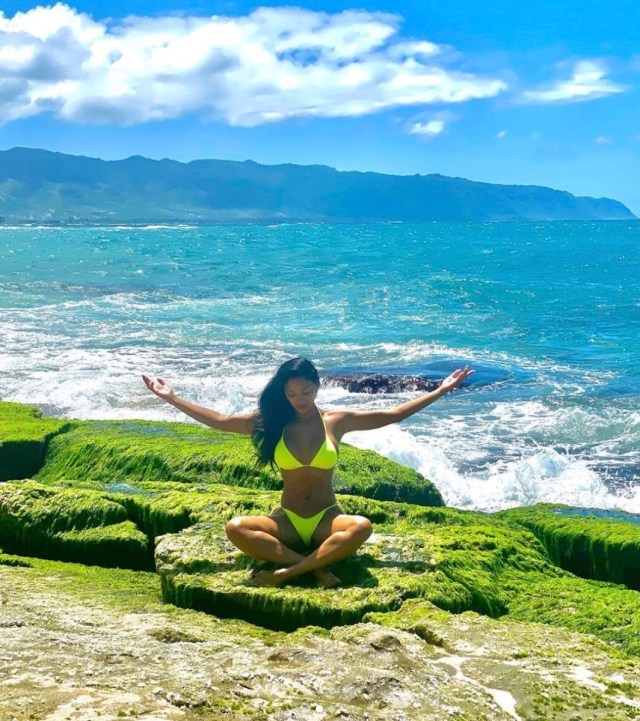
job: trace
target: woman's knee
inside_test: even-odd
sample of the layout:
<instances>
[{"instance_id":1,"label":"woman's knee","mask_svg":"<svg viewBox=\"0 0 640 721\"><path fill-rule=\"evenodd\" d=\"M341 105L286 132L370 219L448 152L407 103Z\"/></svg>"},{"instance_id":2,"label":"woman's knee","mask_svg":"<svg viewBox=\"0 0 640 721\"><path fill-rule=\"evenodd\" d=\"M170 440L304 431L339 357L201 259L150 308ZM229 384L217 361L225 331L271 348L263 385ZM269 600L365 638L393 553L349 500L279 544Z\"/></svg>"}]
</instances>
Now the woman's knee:
<instances>
[{"instance_id":1,"label":"woman's knee","mask_svg":"<svg viewBox=\"0 0 640 721\"><path fill-rule=\"evenodd\" d=\"M254 532L260 532L277 537L277 526L269 517L247 516L240 516L232 519L225 525L225 531L228 539L235 543L239 539L247 538L250 534L253 538Z\"/></svg>"},{"instance_id":2,"label":"woman's knee","mask_svg":"<svg viewBox=\"0 0 640 721\"><path fill-rule=\"evenodd\" d=\"M368 539L372 533L373 529L372 523L368 518L360 516L355 516L352 527L352 533L364 542L364 541Z\"/></svg>"},{"instance_id":3,"label":"woman's knee","mask_svg":"<svg viewBox=\"0 0 640 721\"><path fill-rule=\"evenodd\" d=\"M247 517L235 517L225 524L225 532L229 540L233 541L244 535L244 533L247 529Z\"/></svg>"}]
</instances>

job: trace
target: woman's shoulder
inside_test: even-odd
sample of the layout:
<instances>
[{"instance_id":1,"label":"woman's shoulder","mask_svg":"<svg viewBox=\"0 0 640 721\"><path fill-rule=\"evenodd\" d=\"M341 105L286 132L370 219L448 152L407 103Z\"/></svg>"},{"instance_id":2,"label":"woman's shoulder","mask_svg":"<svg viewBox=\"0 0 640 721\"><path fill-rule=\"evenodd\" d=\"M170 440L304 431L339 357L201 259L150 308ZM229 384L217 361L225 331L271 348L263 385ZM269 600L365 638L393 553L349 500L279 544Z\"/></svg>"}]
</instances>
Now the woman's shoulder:
<instances>
[{"instance_id":1,"label":"woman's shoulder","mask_svg":"<svg viewBox=\"0 0 640 721\"><path fill-rule=\"evenodd\" d=\"M347 409L319 409L321 413L324 422L327 427L333 434L337 438L341 436L340 423L352 413Z\"/></svg>"},{"instance_id":2,"label":"woman's shoulder","mask_svg":"<svg viewBox=\"0 0 640 721\"><path fill-rule=\"evenodd\" d=\"M347 416L353 412L348 409L319 409L323 417L328 420L329 419L335 420Z\"/></svg>"}]
</instances>

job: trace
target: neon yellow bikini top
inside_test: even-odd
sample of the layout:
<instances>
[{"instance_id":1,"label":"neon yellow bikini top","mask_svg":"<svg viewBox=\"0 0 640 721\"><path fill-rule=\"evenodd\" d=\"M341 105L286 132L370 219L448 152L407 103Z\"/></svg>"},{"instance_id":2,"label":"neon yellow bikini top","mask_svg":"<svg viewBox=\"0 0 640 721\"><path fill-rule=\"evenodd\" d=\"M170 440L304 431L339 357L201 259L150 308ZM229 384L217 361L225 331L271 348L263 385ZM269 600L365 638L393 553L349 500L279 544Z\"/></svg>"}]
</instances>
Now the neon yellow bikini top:
<instances>
[{"instance_id":1,"label":"neon yellow bikini top","mask_svg":"<svg viewBox=\"0 0 640 721\"><path fill-rule=\"evenodd\" d=\"M287 447L284 440L284 429L281 437L275 449L274 456L274 460L277 466L282 470L292 470L304 467L312 467L326 470L331 469L337 464L338 454L336 449L328 435L322 412L320 414L325 430L325 440L312 460L310 464L301 464L292 454Z\"/></svg>"}]
</instances>

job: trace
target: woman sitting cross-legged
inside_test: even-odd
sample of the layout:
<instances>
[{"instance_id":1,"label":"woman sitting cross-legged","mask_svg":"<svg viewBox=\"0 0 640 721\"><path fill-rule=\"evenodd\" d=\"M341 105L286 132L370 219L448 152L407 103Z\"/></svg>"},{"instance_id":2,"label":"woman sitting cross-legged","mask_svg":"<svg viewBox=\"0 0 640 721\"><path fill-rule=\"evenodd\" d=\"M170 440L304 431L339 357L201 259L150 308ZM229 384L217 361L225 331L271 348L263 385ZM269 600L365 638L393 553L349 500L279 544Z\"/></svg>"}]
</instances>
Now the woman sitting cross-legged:
<instances>
[{"instance_id":1,"label":"woman sitting cross-legged","mask_svg":"<svg viewBox=\"0 0 640 721\"><path fill-rule=\"evenodd\" d=\"M341 582L327 567L355 553L371 534L373 526L367 517L344 514L337 504L332 483L333 470L337 463L339 442L346 433L374 429L398 422L414 414L455 388L474 371L465 366L447 377L437 389L391 409L376 411L332 410L322 411L314 404L320 383L318 372L312 362L299 356L282 364L260 395L258 410L248 414L225 415L179 398L161 378L154 381L143 375L144 382L151 391L196 420L216 429L250 435L257 450L258 463L276 465L282 474L283 488L280 505L268 516L241 516L233 519L226 524L226 534L234 545L252 558L274 562L279 567L273 571L263 570L253 576L255 585L277 586L302 574L313 572L321 586L331 587Z\"/></svg>"}]
</instances>

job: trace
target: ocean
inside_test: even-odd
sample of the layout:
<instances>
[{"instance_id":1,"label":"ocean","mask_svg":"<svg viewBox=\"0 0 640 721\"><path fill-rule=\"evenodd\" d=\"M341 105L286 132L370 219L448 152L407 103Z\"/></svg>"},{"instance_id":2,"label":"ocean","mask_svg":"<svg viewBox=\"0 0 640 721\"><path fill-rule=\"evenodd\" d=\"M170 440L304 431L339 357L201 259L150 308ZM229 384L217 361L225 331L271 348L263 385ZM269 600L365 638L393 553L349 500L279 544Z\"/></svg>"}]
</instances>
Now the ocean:
<instances>
[{"instance_id":1,"label":"ocean","mask_svg":"<svg viewBox=\"0 0 640 721\"><path fill-rule=\"evenodd\" d=\"M140 375L162 376L181 397L226 413L254 410L260 390L282 361L301 354L314 361L321 373L362 372L417 374L439 379L467 363L477 371L462 387L405 421L378 430L346 435L345 442L377 452L416 469L434 482L449 506L490 512L541 501L640 513L640 222L600 222L308 224L98 228L0 227L0 399L37 405L48 415L66 418L192 420L148 392ZM381 395L353 394L336 387L322 387L317 400L319 407L385 408L415 397L416 393Z\"/></svg>"}]
</instances>

